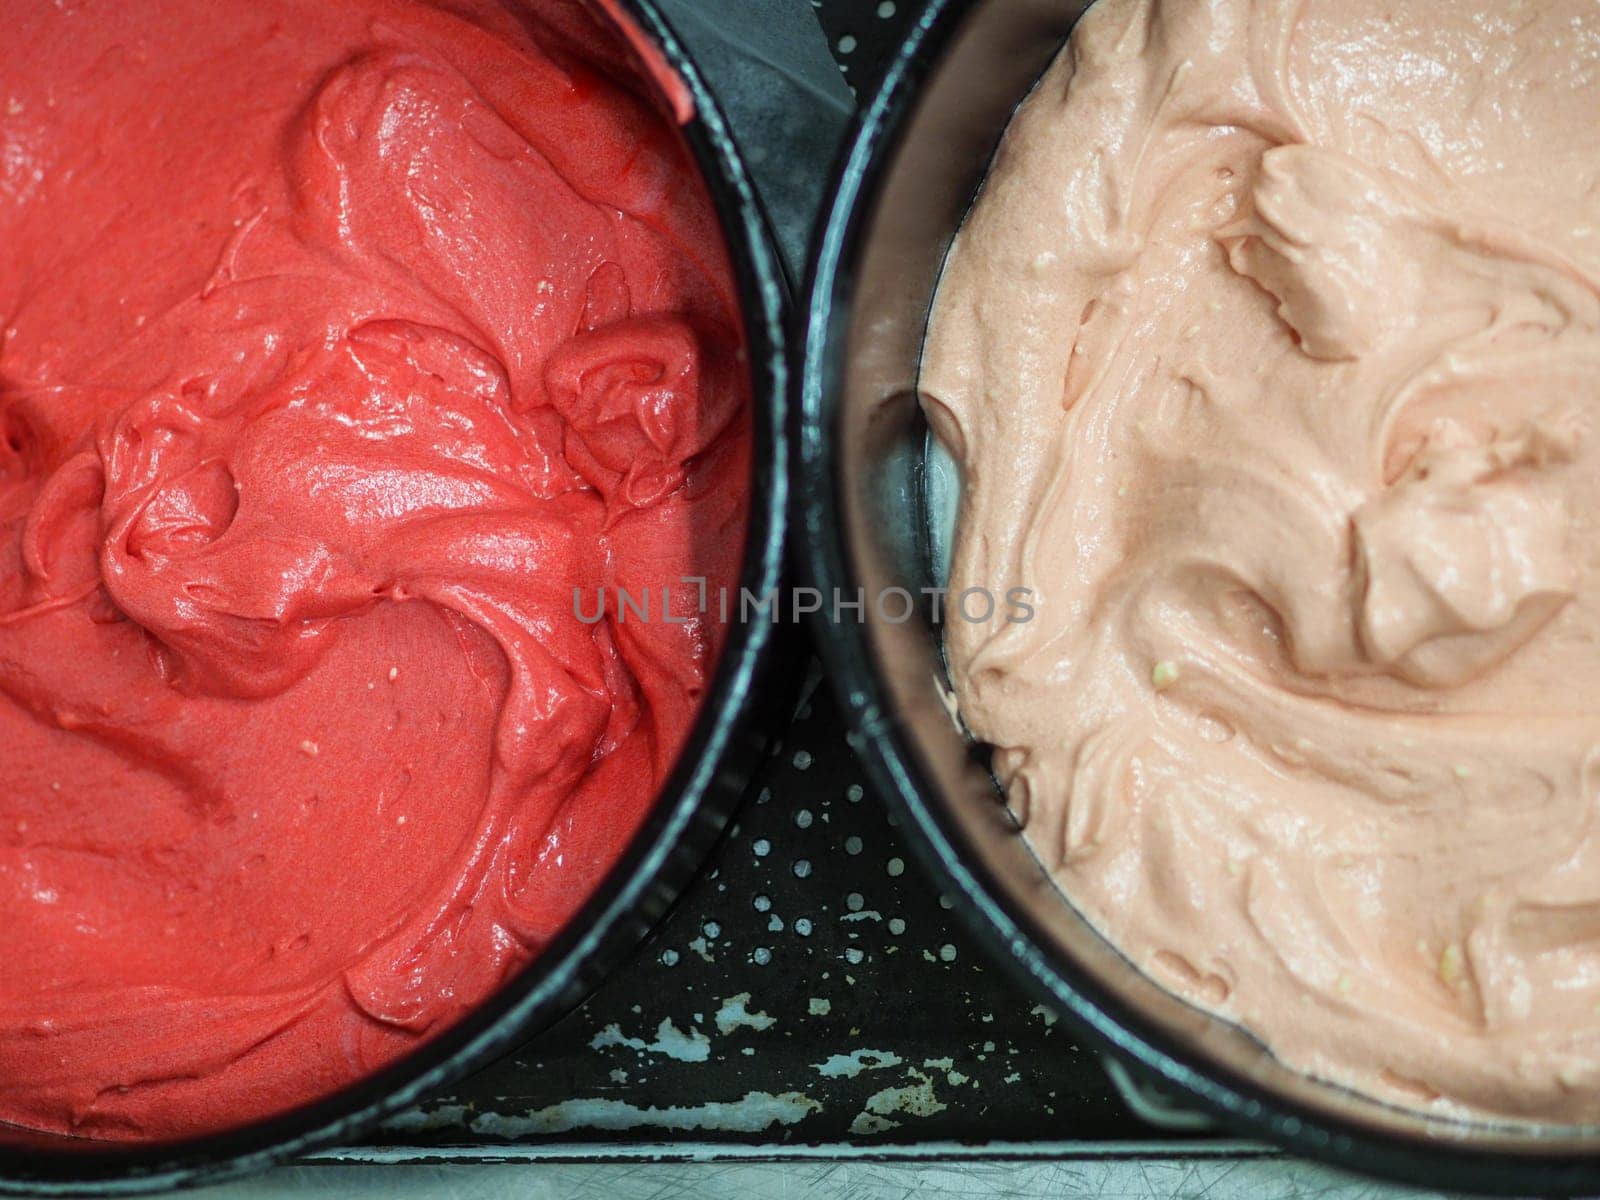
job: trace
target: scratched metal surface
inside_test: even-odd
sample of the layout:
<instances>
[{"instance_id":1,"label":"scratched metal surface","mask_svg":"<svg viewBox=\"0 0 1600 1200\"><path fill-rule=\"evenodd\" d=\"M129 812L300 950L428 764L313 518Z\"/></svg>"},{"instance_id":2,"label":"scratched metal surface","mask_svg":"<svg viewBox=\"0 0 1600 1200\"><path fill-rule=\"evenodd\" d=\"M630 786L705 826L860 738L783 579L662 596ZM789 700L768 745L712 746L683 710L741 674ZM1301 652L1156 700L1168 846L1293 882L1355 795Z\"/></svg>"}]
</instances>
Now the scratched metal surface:
<instances>
[{"instance_id":1,"label":"scratched metal surface","mask_svg":"<svg viewBox=\"0 0 1600 1200\"><path fill-rule=\"evenodd\" d=\"M1120 1103L1096 1061L988 965L914 866L882 808L861 790L860 769L844 748L837 712L813 674L805 703L707 873L630 964L559 1026L453 1091L397 1118L374 1138L259 1177L197 1193L204 1200L420 1196L502 1200L593 1195L622 1200L846 1197L862 1200L1082 1196L1140 1200L1199 1196L1217 1200L1406 1200L1445 1193L1392 1188L1223 1138L1173 1135L1139 1121Z\"/></svg>"},{"instance_id":2,"label":"scratched metal surface","mask_svg":"<svg viewBox=\"0 0 1600 1200\"><path fill-rule=\"evenodd\" d=\"M1169 1200L1174 1197L1240 1200L1417 1200L1445 1195L1434 1191L1387 1188L1310 1164L1263 1158L1178 1156L1158 1159L1099 1158L1020 1162L950 1159L916 1164L829 1160L772 1163L720 1162L663 1165L622 1162L468 1166L455 1164L418 1167L293 1167L256 1180L195 1193L197 1200L263 1200L292 1194L298 1200L386 1200L398 1196L434 1196L462 1200L540 1200L588 1196L617 1200L749 1200L775 1196L790 1200L829 1197L846 1200L979 1200L1008 1197L1098 1197L1104 1200Z\"/></svg>"}]
</instances>

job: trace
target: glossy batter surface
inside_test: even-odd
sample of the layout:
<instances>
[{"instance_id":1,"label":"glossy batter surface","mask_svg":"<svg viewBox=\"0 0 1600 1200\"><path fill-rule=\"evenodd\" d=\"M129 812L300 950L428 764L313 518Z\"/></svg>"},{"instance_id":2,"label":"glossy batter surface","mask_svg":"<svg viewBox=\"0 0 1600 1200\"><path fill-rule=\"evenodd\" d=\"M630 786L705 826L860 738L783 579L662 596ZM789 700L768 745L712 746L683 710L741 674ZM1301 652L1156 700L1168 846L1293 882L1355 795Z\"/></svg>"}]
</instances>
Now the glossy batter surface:
<instances>
[{"instance_id":1,"label":"glossy batter surface","mask_svg":"<svg viewBox=\"0 0 1600 1200\"><path fill-rule=\"evenodd\" d=\"M0 1120L106 1138L155 1137L215 1128L300 1103L384 1064L483 998L559 930L634 832L683 741L721 640L681 588L673 596L680 623L576 619L573 589L659 590L685 574L731 584L739 567L748 484L747 381L733 287L711 208L669 116L648 99L611 28L576 3L281 0L225 6L206 0L19 0L7 5L0 69Z\"/></svg>"},{"instance_id":2,"label":"glossy batter surface","mask_svg":"<svg viewBox=\"0 0 1600 1200\"><path fill-rule=\"evenodd\" d=\"M949 626L960 711L986 741L1028 839L1073 901L1139 966L1182 995L1248 1027L1293 1066L1412 1105L1544 1119L1600 1119L1600 303L1600 6L1585 0L1100 0L1014 120L939 287L922 382L931 418L964 467L965 495L951 589L1033 587L1034 622Z\"/></svg>"}]
</instances>

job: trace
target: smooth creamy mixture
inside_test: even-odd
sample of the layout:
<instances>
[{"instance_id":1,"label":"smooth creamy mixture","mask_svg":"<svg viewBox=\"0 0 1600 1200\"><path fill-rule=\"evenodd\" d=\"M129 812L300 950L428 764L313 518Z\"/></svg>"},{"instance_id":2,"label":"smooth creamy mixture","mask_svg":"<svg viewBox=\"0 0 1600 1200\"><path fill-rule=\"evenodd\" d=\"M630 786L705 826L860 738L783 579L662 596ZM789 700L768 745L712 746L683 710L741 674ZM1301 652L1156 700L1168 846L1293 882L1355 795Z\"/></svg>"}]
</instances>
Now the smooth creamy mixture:
<instances>
[{"instance_id":1,"label":"smooth creamy mixture","mask_svg":"<svg viewBox=\"0 0 1600 1200\"><path fill-rule=\"evenodd\" d=\"M578 621L573 589L653 589L687 574L730 584L739 566L747 497L748 389L733 285L709 202L669 115L655 106L612 28L577 3L420 0L12 0L0 46L0 1120L100 1137L145 1138L211 1129L300 1103L387 1063L484 997L559 930L630 838L685 737L721 637L707 621Z\"/></svg>"},{"instance_id":2,"label":"smooth creamy mixture","mask_svg":"<svg viewBox=\"0 0 1600 1200\"><path fill-rule=\"evenodd\" d=\"M963 467L965 488L951 587L1034 588L1030 624L950 624L949 648L961 710L994 759L1029 841L1073 901L1136 963L1184 997L1245 1025L1295 1067L1408 1103L1535 1118L1600 1119L1600 199L1600 5L1581 0L1099 0L1013 121L937 292L922 381L931 418Z\"/></svg>"}]
</instances>

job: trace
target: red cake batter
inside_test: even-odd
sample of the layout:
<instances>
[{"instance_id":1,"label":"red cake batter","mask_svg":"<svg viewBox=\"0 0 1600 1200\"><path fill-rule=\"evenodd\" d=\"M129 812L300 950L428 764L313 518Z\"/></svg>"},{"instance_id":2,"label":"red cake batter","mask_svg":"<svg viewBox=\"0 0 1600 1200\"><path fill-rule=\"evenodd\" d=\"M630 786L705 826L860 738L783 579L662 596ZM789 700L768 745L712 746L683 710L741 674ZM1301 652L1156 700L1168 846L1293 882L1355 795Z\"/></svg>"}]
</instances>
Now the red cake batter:
<instances>
[{"instance_id":1,"label":"red cake batter","mask_svg":"<svg viewBox=\"0 0 1600 1200\"><path fill-rule=\"evenodd\" d=\"M483 999L568 920L637 827L684 740L721 639L687 587L673 594L684 623L576 619L573 589L658 589L687 575L731 585L741 560L748 472L748 386L732 280L709 202L666 110L651 102L610 26L577 4L401 0L7 0L0 56L0 1121L109 1139L159 1138L224 1127L314 1098L388 1062Z\"/></svg>"}]
</instances>

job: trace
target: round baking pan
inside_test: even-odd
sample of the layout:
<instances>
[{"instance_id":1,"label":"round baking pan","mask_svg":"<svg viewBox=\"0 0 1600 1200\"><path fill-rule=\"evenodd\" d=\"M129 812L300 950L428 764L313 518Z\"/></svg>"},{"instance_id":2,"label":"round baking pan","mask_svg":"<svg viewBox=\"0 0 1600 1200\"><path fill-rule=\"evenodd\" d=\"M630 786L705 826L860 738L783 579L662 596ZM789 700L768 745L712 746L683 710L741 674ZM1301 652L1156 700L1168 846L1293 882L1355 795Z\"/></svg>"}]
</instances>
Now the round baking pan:
<instances>
[{"instance_id":1,"label":"round baking pan","mask_svg":"<svg viewBox=\"0 0 1600 1200\"><path fill-rule=\"evenodd\" d=\"M0 1195L129 1195L225 1179L349 1139L377 1121L510 1050L572 1008L641 940L699 869L754 773L784 689L760 685L775 652L772 622L733 624L697 722L654 807L626 851L561 934L482 1006L402 1059L326 1098L279 1116L213 1135L170 1143L126 1145L48 1135L0 1126ZM780 585L788 488L786 440L785 282L767 225L724 117L706 83L652 0L597 0L595 8L617 24L640 56L641 76L661 82L663 108L681 112L686 97L694 111L682 128L720 219L741 299L751 380L753 453L746 541L740 585L761 596Z\"/></svg>"},{"instance_id":2,"label":"round baking pan","mask_svg":"<svg viewBox=\"0 0 1600 1200\"><path fill-rule=\"evenodd\" d=\"M980 937L1087 1039L1234 1129L1338 1165L1420 1185L1506 1193L1565 1193L1600 1190L1600 1130L1464 1124L1400 1109L1293 1072L1242 1030L1190 1007L1146 978L1078 915L1029 851L988 769L987 751L962 734L949 715L934 592L940 583L941 473L915 396L918 361L928 308L950 240L968 209L1010 115L1064 42L1085 0L931 0L889 61L879 92L864 104L841 158L832 205L820 224L806 291L806 341L797 380L796 513L807 583L849 602L864 594L864 620L817 623L818 644L873 782L898 807L921 855L945 879ZM903 589L919 602L908 620L900 593L876 605L890 589Z\"/></svg>"}]
</instances>

